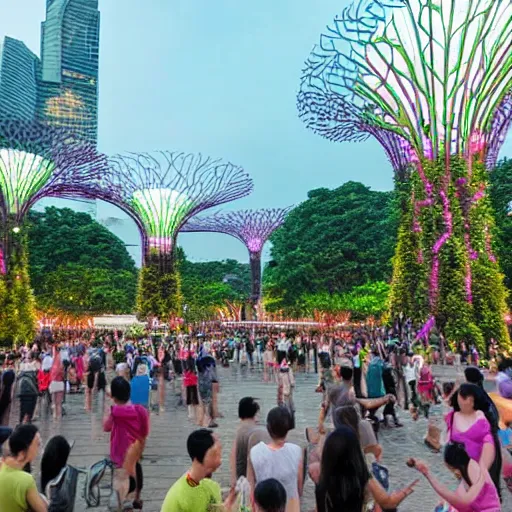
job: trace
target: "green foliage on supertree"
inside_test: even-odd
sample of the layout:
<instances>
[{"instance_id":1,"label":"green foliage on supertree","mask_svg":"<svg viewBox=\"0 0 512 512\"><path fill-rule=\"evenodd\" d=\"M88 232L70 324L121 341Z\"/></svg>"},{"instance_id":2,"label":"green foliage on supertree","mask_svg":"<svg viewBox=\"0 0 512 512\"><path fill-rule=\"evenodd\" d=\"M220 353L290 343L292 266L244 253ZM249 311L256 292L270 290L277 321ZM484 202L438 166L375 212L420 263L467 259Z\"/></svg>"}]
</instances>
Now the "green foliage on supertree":
<instances>
[{"instance_id":1,"label":"green foliage on supertree","mask_svg":"<svg viewBox=\"0 0 512 512\"><path fill-rule=\"evenodd\" d=\"M399 318L401 313L406 318L410 318L415 322L424 322L428 315L428 291L426 271L424 265L417 259L421 248L419 235L414 231L413 220L413 208L410 198L410 192L413 186L415 175L403 180L395 179L395 215L399 217L397 243L393 260L393 271L389 296L389 312L392 319Z\"/></svg>"},{"instance_id":2,"label":"green foliage on supertree","mask_svg":"<svg viewBox=\"0 0 512 512\"><path fill-rule=\"evenodd\" d=\"M487 345L492 337L503 347L509 347L510 341L504 320L507 294L495 255L492 234L494 230L494 214L487 190L487 173L483 164L473 160L470 171L465 158L451 157L448 166L443 155L436 161L426 160L421 163L426 178L432 185L432 202L422 203L429 199L427 190L416 172L410 177L410 203L403 206L397 246L395 254L390 307L391 315L395 316L401 311L416 322L425 322L430 314L434 315L437 326L451 343L464 341L469 345L474 344L482 354L486 353ZM438 270L434 270L434 246L446 233L450 233L440 246ZM441 191L446 194L449 211L449 217L441 199Z\"/></svg>"},{"instance_id":3,"label":"green foliage on supertree","mask_svg":"<svg viewBox=\"0 0 512 512\"><path fill-rule=\"evenodd\" d=\"M30 284L26 246L26 236L19 233L10 247L9 267L5 275L0 276L0 346L10 347L16 345L32 344L36 330L35 299Z\"/></svg>"},{"instance_id":4,"label":"green foliage on supertree","mask_svg":"<svg viewBox=\"0 0 512 512\"><path fill-rule=\"evenodd\" d=\"M155 250L151 250L141 271L140 269L137 299L137 315L140 320L145 320L151 317L157 317L160 321L165 322L171 317L181 317L183 314L183 298L181 290L181 279L179 271L179 262L172 253L163 254Z\"/></svg>"}]
</instances>

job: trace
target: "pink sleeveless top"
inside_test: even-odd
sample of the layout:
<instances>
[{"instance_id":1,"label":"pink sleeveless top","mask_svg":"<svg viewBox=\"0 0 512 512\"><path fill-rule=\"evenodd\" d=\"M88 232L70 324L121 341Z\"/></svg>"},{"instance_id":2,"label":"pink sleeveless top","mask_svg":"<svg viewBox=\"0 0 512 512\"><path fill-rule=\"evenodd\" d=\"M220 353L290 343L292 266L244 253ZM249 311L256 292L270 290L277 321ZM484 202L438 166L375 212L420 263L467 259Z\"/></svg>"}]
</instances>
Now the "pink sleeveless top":
<instances>
[{"instance_id":1,"label":"pink sleeveless top","mask_svg":"<svg viewBox=\"0 0 512 512\"><path fill-rule=\"evenodd\" d=\"M480 459L484 444L487 443L494 443L490 425L486 418L479 418L467 431L463 432L458 431L454 423L454 411L452 411L446 415L446 420L449 436L449 440L455 442L463 444L470 458L478 462Z\"/></svg>"},{"instance_id":2,"label":"pink sleeveless top","mask_svg":"<svg viewBox=\"0 0 512 512\"><path fill-rule=\"evenodd\" d=\"M457 509L458 512L501 512L501 506L498 494L496 488L489 475L487 475L487 480L478 496L476 498L469 506Z\"/></svg>"}]
</instances>

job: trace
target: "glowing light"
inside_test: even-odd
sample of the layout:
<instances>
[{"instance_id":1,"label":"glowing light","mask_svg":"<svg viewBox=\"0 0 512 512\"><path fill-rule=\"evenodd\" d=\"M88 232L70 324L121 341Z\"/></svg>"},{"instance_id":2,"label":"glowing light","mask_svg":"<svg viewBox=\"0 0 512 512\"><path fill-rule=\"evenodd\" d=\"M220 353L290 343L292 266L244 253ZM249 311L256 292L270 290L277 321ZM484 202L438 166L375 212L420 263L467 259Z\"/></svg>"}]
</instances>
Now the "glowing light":
<instances>
[{"instance_id":1,"label":"glowing light","mask_svg":"<svg viewBox=\"0 0 512 512\"><path fill-rule=\"evenodd\" d=\"M21 229L21 228L17 226L13 228L12 231L16 234L20 233Z\"/></svg>"},{"instance_id":2,"label":"glowing light","mask_svg":"<svg viewBox=\"0 0 512 512\"><path fill-rule=\"evenodd\" d=\"M48 182L54 169L54 164L38 155L12 149L0 149L0 192L4 198L6 205L8 214L17 214L23 206L34 195Z\"/></svg>"},{"instance_id":3,"label":"glowing light","mask_svg":"<svg viewBox=\"0 0 512 512\"><path fill-rule=\"evenodd\" d=\"M165 189L142 189L134 192L132 198L132 206L141 218L149 236L150 246L165 249L167 253L171 248L171 241L182 223L192 207L192 203L186 195L173 190Z\"/></svg>"},{"instance_id":4,"label":"glowing light","mask_svg":"<svg viewBox=\"0 0 512 512\"><path fill-rule=\"evenodd\" d=\"M6 273L6 267L4 255L4 252L2 248L0 248L0 274L5 275Z\"/></svg>"},{"instance_id":5,"label":"glowing light","mask_svg":"<svg viewBox=\"0 0 512 512\"><path fill-rule=\"evenodd\" d=\"M250 238L247 242L247 246L250 252L258 252L262 249L264 242L261 238L255 237L257 238Z\"/></svg>"}]
</instances>

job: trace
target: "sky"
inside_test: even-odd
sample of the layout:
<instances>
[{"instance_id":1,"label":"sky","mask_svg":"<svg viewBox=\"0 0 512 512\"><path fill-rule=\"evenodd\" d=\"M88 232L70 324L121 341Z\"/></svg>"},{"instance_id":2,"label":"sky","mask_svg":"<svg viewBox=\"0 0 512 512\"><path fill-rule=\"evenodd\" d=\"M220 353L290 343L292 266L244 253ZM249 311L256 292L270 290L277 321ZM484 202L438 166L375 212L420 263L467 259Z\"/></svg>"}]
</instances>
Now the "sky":
<instances>
[{"instance_id":1,"label":"sky","mask_svg":"<svg viewBox=\"0 0 512 512\"><path fill-rule=\"evenodd\" d=\"M127 151L178 150L220 157L244 167L254 179L255 189L252 195L225 206L227 210L295 205L305 200L309 190L322 187L334 188L349 180L360 181L376 190L390 190L392 186L392 170L378 142L371 140L360 143L332 143L306 129L297 116L296 99L303 64L327 24L348 4L348 0L260 0L251 3L232 0L100 0L101 22L99 96L99 149L108 154ZM39 56L40 24L45 15L45 0L0 0L0 38L6 35L21 39ZM247 261L247 251L240 242L226 235L208 234L181 234L178 240L191 260L198 261L231 258ZM112 222L112 228L128 245L140 244L134 223L127 221L120 226ZM100 217L123 216L111 206L99 205ZM501 155L512 154L512 140L508 139ZM130 247L132 253L140 262L139 247ZM265 258L270 253L267 243Z\"/></svg>"}]
</instances>

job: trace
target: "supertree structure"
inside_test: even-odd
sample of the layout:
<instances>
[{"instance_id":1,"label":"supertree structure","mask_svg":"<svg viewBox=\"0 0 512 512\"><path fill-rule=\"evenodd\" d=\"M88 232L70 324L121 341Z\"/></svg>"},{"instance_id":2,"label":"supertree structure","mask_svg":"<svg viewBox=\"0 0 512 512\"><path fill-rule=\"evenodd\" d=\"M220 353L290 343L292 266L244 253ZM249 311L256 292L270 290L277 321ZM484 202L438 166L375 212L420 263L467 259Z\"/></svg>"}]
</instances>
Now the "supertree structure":
<instances>
[{"instance_id":1,"label":"supertree structure","mask_svg":"<svg viewBox=\"0 0 512 512\"><path fill-rule=\"evenodd\" d=\"M402 211L402 221L394 264L391 309L393 315L404 314L424 324L419 336L424 337L435 324L454 342L474 343L482 350L492 337L504 345L510 343L504 320L506 291L492 247L493 213L487 195L487 170L492 170L512 119L512 3L507 0L356 0L336 18L306 62L298 98L299 115L309 128L333 141L360 141L373 135L382 145L395 170L409 177L406 187L409 199Z\"/></svg>"},{"instance_id":2,"label":"supertree structure","mask_svg":"<svg viewBox=\"0 0 512 512\"><path fill-rule=\"evenodd\" d=\"M111 173L103 180L108 192L106 199L126 211L137 223L142 239L144 263L139 284L138 309L140 317L155 316L163 320L172 314L180 315L179 277L175 267L174 250L179 230L190 218L202 211L242 197L250 193L253 186L252 180L242 168L218 159L176 152L161 151L153 153L118 155L110 158Z\"/></svg>"},{"instance_id":3,"label":"supertree structure","mask_svg":"<svg viewBox=\"0 0 512 512\"><path fill-rule=\"evenodd\" d=\"M95 191L99 193L102 176L108 169L106 158L96 152L94 146L83 142L75 134L39 123L3 119L0 123L0 343L15 343L31 341L35 322L34 309L35 304L30 285L25 238L23 223L27 213L34 204L43 197L95 197Z\"/></svg>"},{"instance_id":4,"label":"supertree structure","mask_svg":"<svg viewBox=\"0 0 512 512\"><path fill-rule=\"evenodd\" d=\"M9 244L13 236L20 233L23 221L31 207L43 197L62 197L66 198L81 197L95 198L101 191L101 180L108 167L107 159L97 152L93 145L82 141L75 134L36 122L27 122L15 120L0 120L0 220L3 235L0 244L2 267L0 271L6 272L9 261Z\"/></svg>"},{"instance_id":5,"label":"supertree structure","mask_svg":"<svg viewBox=\"0 0 512 512\"><path fill-rule=\"evenodd\" d=\"M222 213L218 212L209 217L194 217L181 228L180 232L215 232L230 235L241 241L247 248L249 252L252 281L252 288L251 301L256 311L261 299L261 284L262 280L261 263L261 254L264 245L274 231L283 224L292 207L284 208L236 211Z\"/></svg>"}]
</instances>

